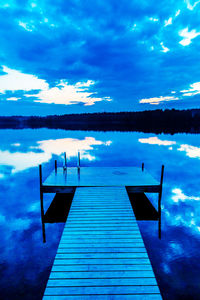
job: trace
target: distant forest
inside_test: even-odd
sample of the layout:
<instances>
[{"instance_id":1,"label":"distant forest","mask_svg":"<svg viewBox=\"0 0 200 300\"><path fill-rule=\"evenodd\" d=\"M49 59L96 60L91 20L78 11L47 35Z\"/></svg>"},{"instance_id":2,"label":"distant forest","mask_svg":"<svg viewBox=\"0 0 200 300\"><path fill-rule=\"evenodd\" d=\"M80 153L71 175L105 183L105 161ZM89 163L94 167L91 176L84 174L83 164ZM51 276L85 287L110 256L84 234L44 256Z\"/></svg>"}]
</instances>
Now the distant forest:
<instances>
[{"instance_id":1,"label":"distant forest","mask_svg":"<svg viewBox=\"0 0 200 300\"><path fill-rule=\"evenodd\" d=\"M171 133L171 134L180 132L193 133L200 133L200 109L182 110L177 110L173 109L171 110L159 110L135 112L104 113L71 114L59 115L51 115L44 117L32 116L26 117L22 116L0 117L0 128L3 129L44 128L58 129L75 130L84 130L107 131L134 131L160 133Z\"/></svg>"}]
</instances>

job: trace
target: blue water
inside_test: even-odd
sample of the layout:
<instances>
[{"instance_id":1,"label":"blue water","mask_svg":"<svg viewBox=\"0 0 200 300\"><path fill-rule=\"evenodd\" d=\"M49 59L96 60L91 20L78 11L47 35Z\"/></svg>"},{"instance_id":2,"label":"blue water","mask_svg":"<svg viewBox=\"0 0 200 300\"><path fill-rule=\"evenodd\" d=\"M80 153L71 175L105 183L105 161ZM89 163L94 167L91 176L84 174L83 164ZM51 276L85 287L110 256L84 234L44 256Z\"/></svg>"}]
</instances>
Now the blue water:
<instances>
[{"instance_id":1,"label":"blue water","mask_svg":"<svg viewBox=\"0 0 200 300\"><path fill-rule=\"evenodd\" d=\"M76 165L76 151L81 150L81 164L87 166L141 166L143 161L147 169L156 179L160 178L161 165L165 164L165 170L162 203L162 240L158 239L158 225L156 221L140 221L139 225L164 299L200 299L200 176L200 144L198 135L183 134L169 135L160 135L139 133L99 132L88 132L40 129L38 130L28 129L24 130L0 130L0 137L0 275L0 299L41 299L56 252L59 241L63 228L63 224L46 224L46 230L47 244L42 244L39 192L38 166L41 162L44 166L44 178L48 175L54 164L54 159L58 159L58 164L63 165L62 154L66 150L70 166ZM47 209L52 199L52 195L45 195L45 209ZM150 196L152 202L157 208L157 200L156 196Z\"/></svg>"}]
</instances>

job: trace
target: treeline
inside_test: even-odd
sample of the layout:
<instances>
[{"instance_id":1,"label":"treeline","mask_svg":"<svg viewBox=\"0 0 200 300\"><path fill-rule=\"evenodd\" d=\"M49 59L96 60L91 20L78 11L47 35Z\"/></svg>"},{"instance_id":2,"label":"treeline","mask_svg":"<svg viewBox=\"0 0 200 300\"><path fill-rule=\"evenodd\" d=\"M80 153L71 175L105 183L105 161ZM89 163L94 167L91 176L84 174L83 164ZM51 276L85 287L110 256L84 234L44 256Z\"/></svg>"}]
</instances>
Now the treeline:
<instances>
[{"instance_id":1,"label":"treeline","mask_svg":"<svg viewBox=\"0 0 200 300\"><path fill-rule=\"evenodd\" d=\"M10 128L14 129L31 128L44 128L75 130L86 130L109 131L136 131L160 133L171 133L171 134L180 132L193 133L200 133L200 109L184 110L176 110L174 109L170 110L159 110L135 112L104 113L71 114L61 115L52 115L44 117L33 116L27 117L22 116L0 117L0 128Z\"/></svg>"}]
</instances>

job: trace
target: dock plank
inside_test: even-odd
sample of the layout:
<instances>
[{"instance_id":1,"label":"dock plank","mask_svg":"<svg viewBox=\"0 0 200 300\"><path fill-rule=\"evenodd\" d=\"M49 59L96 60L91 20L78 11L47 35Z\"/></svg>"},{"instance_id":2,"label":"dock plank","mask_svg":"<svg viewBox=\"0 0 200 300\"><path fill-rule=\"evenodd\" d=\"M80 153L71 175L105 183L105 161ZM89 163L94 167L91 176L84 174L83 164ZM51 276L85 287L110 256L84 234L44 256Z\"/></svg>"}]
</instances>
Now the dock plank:
<instances>
[{"instance_id":1,"label":"dock plank","mask_svg":"<svg viewBox=\"0 0 200 300\"><path fill-rule=\"evenodd\" d=\"M44 186L49 187L73 187L80 186L84 187L99 186L114 186L118 187L121 186L147 187L158 186L159 184L146 170L142 171L142 169L137 167L81 167L79 175L77 168L68 168L66 173L63 172L63 168L58 168L56 173L54 170L47 178L44 183ZM92 199L93 192L89 195L85 194L82 200L87 199ZM111 194L108 190L107 194ZM117 195L113 197L117 198ZM111 201L114 199L112 197Z\"/></svg>"},{"instance_id":2,"label":"dock plank","mask_svg":"<svg viewBox=\"0 0 200 300\"><path fill-rule=\"evenodd\" d=\"M126 191L125 187L79 187L76 191L60 242L51 272L44 295L43 299L152 299L162 299L150 261Z\"/></svg>"}]
</instances>

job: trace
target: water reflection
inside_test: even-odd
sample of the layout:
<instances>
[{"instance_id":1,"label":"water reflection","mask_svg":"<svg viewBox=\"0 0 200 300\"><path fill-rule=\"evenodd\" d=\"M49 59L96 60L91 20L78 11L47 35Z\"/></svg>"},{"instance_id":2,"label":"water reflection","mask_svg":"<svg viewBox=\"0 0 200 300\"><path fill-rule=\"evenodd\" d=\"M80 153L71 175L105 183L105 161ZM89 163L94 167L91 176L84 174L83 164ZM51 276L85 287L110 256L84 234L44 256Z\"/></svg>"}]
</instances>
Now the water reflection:
<instances>
[{"instance_id":1,"label":"water reflection","mask_svg":"<svg viewBox=\"0 0 200 300\"><path fill-rule=\"evenodd\" d=\"M157 221L138 221L164 299L199 299L200 289L199 281L200 267L200 227L199 204L200 199L199 186L200 154L199 156L200 143L197 135L181 134L152 136L152 134L136 133L104 132L70 132L59 130L49 130L45 129L33 130L0 130L0 240L0 258L1 262L0 273L1 299L41 299L54 258L63 228L63 223L52 224L45 224L48 243L42 244L41 239L40 209L39 192L38 169L39 163L45 163L44 172L48 175L51 170L55 160L62 153L66 151L68 156L69 164L76 165L77 150L81 150L82 154L81 164L88 166L140 166L143 161L146 167L156 179L160 179L160 167L163 163L166 167L162 200L162 240L157 239ZM45 195L45 213L52 200L52 195ZM157 208L158 196L150 195L149 197L153 205Z\"/></svg>"},{"instance_id":2,"label":"water reflection","mask_svg":"<svg viewBox=\"0 0 200 300\"><path fill-rule=\"evenodd\" d=\"M82 159L89 160L95 160L95 155L91 155L90 150L93 150L95 146L101 146L99 145L109 146L111 143L111 141L105 141L97 140L93 137L86 137L83 139L72 138L54 139L44 140L36 142L36 145L29 145L27 150L24 153L23 144L17 143L11 144L11 147L17 147L17 151L11 150L13 151L8 150L4 151L0 150L0 164L3 165L10 166L12 169L11 173L14 173L25 170L29 168L34 167L40 164L47 162L51 160L53 155L60 156L63 152L67 152L68 160L72 157L76 156L78 151L81 151L81 155ZM3 174L0 176L3 177Z\"/></svg>"}]
</instances>

